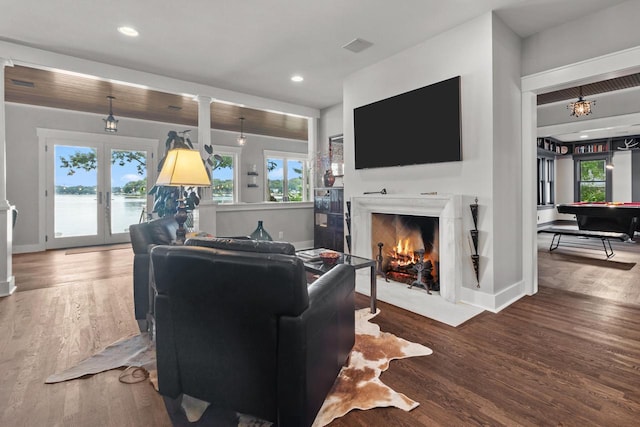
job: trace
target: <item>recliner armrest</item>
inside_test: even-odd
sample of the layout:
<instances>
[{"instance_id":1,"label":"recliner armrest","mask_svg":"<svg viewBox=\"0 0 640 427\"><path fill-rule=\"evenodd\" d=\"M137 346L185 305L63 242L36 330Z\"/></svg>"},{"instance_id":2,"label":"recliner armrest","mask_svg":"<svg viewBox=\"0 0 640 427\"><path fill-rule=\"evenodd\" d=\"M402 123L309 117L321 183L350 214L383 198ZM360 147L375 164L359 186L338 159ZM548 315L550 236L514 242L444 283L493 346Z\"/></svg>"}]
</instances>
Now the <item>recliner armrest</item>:
<instances>
[{"instance_id":1,"label":"recliner armrest","mask_svg":"<svg viewBox=\"0 0 640 427\"><path fill-rule=\"evenodd\" d=\"M278 418L278 426L307 426L311 424L346 360L355 342L355 271L352 266L343 264L335 267L309 286L309 307L300 316L294 317L284 316L280 318L280 334L278 368L278 404L280 411Z\"/></svg>"}]
</instances>

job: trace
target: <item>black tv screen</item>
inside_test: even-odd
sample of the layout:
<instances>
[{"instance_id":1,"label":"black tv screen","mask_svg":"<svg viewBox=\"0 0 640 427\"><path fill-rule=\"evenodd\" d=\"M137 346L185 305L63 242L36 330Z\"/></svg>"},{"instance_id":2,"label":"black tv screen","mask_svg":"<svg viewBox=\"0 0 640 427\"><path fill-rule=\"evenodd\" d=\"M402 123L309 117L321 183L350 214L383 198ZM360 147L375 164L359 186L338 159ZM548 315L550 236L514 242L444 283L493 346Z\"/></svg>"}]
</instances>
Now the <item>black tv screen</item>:
<instances>
[{"instance_id":1,"label":"black tv screen","mask_svg":"<svg viewBox=\"0 0 640 427\"><path fill-rule=\"evenodd\" d=\"M462 160L461 151L460 75L453 78L366 105L354 109L355 159L355 168L359 169L458 161Z\"/></svg>"}]
</instances>

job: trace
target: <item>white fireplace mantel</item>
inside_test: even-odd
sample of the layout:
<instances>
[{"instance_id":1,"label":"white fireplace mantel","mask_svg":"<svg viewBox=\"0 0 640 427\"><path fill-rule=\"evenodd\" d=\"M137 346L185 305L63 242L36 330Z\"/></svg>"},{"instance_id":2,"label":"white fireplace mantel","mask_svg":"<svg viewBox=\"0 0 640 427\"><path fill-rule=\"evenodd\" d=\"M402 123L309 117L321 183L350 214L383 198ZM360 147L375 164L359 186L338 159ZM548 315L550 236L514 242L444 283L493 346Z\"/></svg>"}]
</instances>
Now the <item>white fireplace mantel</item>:
<instances>
[{"instance_id":1,"label":"white fireplace mantel","mask_svg":"<svg viewBox=\"0 0 640 427\"><path fill-rule=\"evenodd\" d=\"M462 227L462 195L439 194L435 195L413 195L409 194L387 195L376 194L351 197L352 251L354 255L371 258L371 225L373 213L380 213L435 217L439 218L439 237L440 269L439 273L441 298L456 304L459 299L464 275L461 269L463 264L462 259L464 237Z\"/></svg>"}]
</instances>

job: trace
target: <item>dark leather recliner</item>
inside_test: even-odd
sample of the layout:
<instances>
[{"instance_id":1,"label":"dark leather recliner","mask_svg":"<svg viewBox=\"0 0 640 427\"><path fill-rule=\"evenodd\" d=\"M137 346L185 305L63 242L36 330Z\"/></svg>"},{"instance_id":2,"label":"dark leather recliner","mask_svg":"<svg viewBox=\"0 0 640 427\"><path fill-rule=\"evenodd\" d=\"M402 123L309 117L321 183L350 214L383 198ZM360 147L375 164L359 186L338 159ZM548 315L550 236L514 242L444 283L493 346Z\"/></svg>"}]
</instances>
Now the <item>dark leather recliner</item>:
<instances>
[{"instance_id":1,"label":"dark leather recliner","mask_svg":"<svg viewBox=\"0 0 640 427\"><path fill-rule=\"evenodd\" d=\"M307 287L303 262L295 256L269 252L268 246L276 242L230 241L227 249L189 246L157 246L152 249L151 256L157 293L155 299L157 368L160 394L175 398L183 393L211 403L215 407L237 411L274 422L281 427L302 427L311 425L338 373L346 361L355 340L354 300L355 276L353 266L339 265ZM242 251L257 246L262 252ZM213 245L224 245L220 238Z\"/></svg>"},{"instance_id":2,"label":"dark leather recliner","mask_svg":"<svg viewBox=\"0 0 640 427\"><path fill-rule=\"evenodd\" d=\"M157 245L170 245L175 239L178 225L173 216L168 216L157 219L144 223L130 225L129 230L134 256L133 277L135 316L141 331L147 330L147 317L150 310L150 303L151 299L150 292L150 252L151 248Z\"/></svg>"}]
</instances>

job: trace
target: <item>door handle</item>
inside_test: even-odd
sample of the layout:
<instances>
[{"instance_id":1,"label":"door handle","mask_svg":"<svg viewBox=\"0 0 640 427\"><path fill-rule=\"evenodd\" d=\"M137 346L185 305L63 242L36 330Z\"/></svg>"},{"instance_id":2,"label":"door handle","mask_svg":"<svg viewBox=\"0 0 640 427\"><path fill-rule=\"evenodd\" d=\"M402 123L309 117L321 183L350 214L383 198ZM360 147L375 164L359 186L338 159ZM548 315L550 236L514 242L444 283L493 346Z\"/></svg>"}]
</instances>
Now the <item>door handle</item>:
<instances>
[{"instance_id":1,"label":"door handle","mask_svg":"<svg viewBox=\"0 0 640 427\"><path fill-rule=\"evenodd\" d=\"M98 204L102 204L102 192L101 190L98 194Z\"/></svg>"},{"instance_id":2,"label":"door handle","mask_svg":"<svg viewBox=\"0 0 640 427\"><path fill-rule=\"evenodd\" d=\"M110 207L110 192L106 192L106 206L108 210Z\"/></svg>"}]
</instances>

